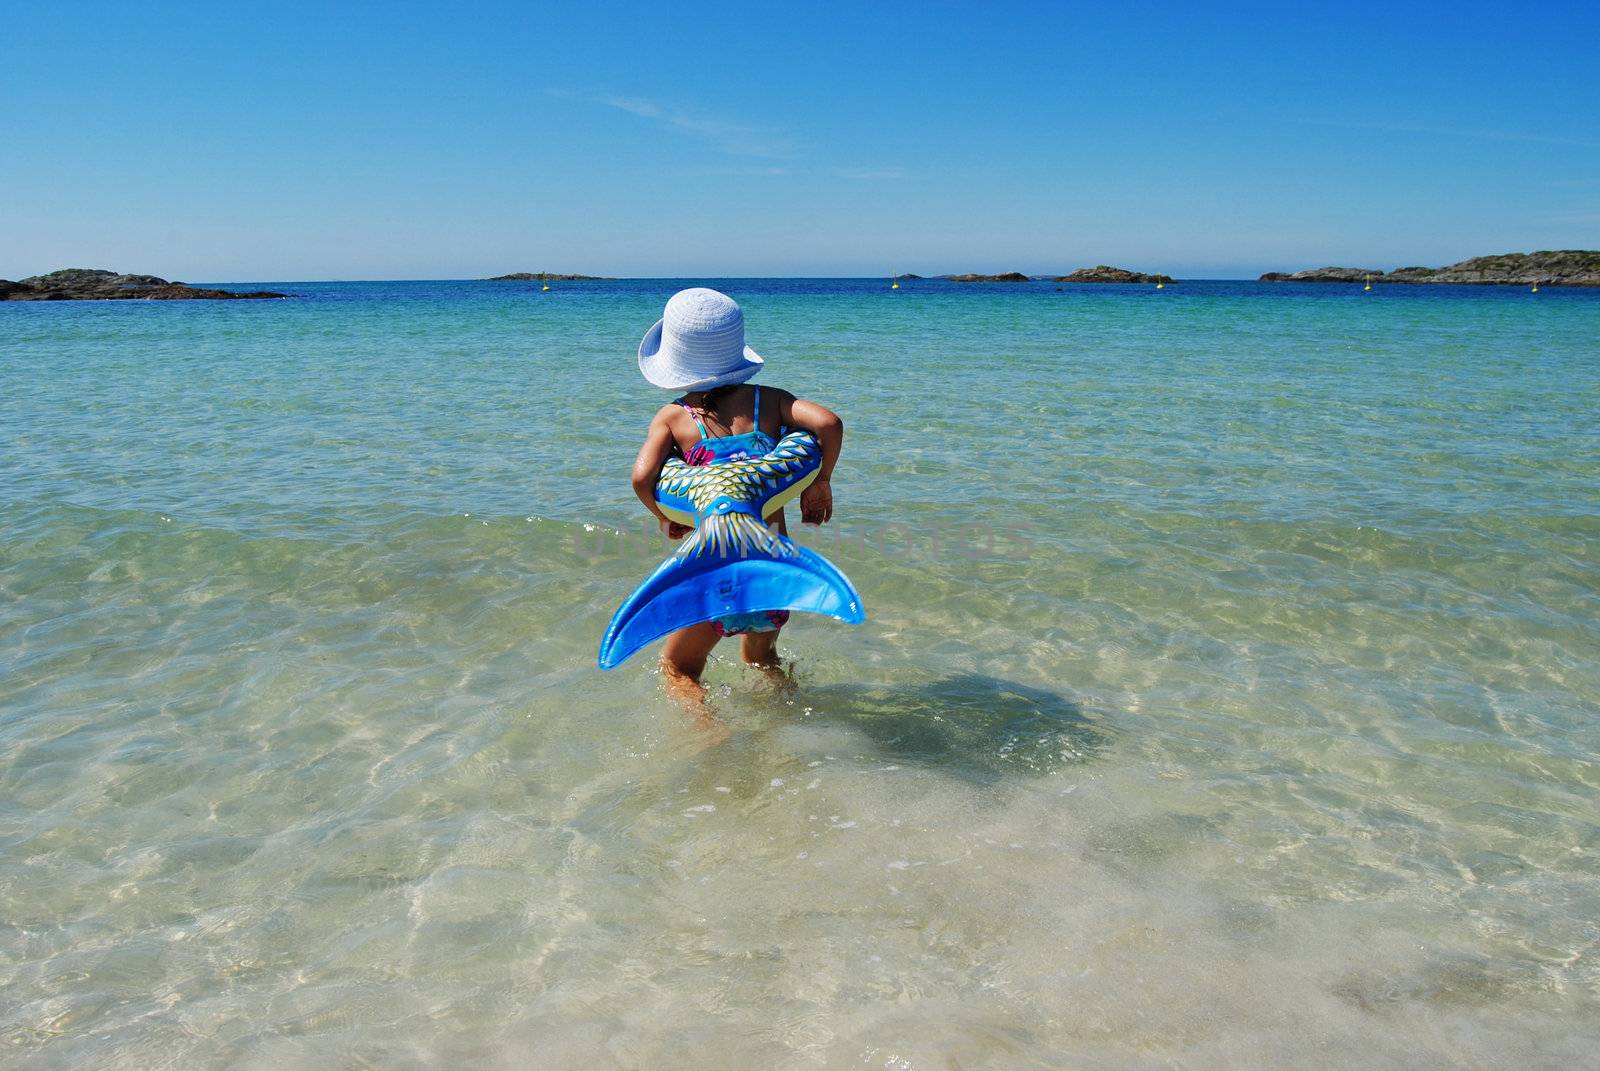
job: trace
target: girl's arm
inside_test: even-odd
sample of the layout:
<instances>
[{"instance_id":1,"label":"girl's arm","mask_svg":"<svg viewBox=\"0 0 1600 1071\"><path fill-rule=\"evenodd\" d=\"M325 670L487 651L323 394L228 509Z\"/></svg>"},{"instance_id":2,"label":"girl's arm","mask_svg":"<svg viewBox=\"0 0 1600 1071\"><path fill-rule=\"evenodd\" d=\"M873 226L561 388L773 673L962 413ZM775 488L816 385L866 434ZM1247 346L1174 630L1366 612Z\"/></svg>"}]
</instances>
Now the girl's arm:
<instances>
[{"instance_id":1,"label":"girl's arm","mask_svg":"<svg viewBox=\"0 0 1600 1071\"><path fill-rule=\"evenodd\" d=\"M831 476L841 450L844 432L842 420L836 413L817 403L785 394L779 407L783 425L804 429L814 434L821 445L822 459L816 479L802 492L800 502L803 523L820 525L830 520L833 512L831 486Z\"/></svg>"},{"instance_id":2,"label":"girl's arm","mask_svg":"<svg viewBox=\"0 0 1600 1071\"><path fill-rule=\"evenodd\" d=\"M670 456L674 441L669 419L673 406L666 406L654 417L632 469L631 483L636 495L650 513L656 517L666 535L676 540L693 529L672 520L665 515L655 501L655 486L665 461Z\"/></svg>"}]
</instances>

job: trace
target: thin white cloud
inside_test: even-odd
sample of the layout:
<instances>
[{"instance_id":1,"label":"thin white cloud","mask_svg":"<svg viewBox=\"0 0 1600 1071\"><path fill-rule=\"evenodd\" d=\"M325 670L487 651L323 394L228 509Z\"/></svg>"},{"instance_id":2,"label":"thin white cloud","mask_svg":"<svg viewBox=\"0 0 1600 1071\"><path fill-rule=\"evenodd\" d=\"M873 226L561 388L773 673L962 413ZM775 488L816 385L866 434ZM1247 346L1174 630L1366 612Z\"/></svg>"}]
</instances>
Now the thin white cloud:
<instances>
[{"instance_id":1,"label":"thin white cloud","mask_svg":"<svg viewBox=\"0 0 1600 1071\"><path fill-rule=\"evenodd\" d=\"M837 167L832 169L832 174L836 177L864 181L878 181L904 179L907 173L903 167L894 166L877 168Z\"/></svg>"},{"instance_id":2,"label":"thin white cloud","mask_svg":"<svg viewBox=\"0 0 1600 1071\"><path fill-rule=\"evenodd\" d=\"M703 169L700 173L708 176L731 177L769 177L788 175L790 171L784 167L714 167Z\"/></svg>"},{"instance_id":3,"label":"thin white cloud","mask_svg":"<svg viewBox=\"0 0 1600 1071\"><path fill-rule=\"evenodd\" d=\"M652 99L608 92L583 92L552 87L545 92L552 97L608 107L645 120L667 129L679 131L703 139L729 155L788 161L800 155L795 139L783 130L689 112ZM831 167L826 173L836 178L858 181L888 181L906 178L906 169L898 166L875 167ZM790 167L775 166L717 167L705 169L703 174L739 177L771 177L791 174Z\"/></svg>"},{"instance_id":4,"label":"thin white cloud","mask_svg":"<svg viewBox=\"0 0 1600 1071\"><path fill-rule=\"evenodd\" d=\"M1536 143L1591 148L1600 146L1600 140L1577 138L1533 132L1440 125L1407 121L1322 119L1318 118L1301 118L1293 121L1309 125L1361 129L1432 136L1513 142Z\"/></svg>"},{"instance_id":5,"label":"thin white cloud","mask_svg":"<svg viewBox=\"0 0 1600 1071\"><path fill-rule=\"evenodd\" d=\"M705 139L722 151L731 155L776 159L792 158L796 151L794 140L780 130L684 111L650 99L610 93L579 93L567 90L547 90L548 95L564 99L577 99L615 109L650 121L668 129L678 130Z\"/></svg>"}]
</instances>

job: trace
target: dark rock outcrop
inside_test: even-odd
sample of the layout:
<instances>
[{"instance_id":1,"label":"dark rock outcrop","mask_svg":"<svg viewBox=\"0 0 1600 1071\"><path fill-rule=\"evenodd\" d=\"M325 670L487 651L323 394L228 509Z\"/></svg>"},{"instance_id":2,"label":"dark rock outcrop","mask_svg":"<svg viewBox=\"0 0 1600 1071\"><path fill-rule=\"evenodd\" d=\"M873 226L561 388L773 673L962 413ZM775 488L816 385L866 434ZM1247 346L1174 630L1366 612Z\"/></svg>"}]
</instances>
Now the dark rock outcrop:
<instances>
[{"instance_id":1,"label":"dark rock outcrop","mask_svg":"<svg viewBox=\"0 0 1600 1071\"><path fill-rule=\"evenodd\" d=\"M948 281L965 283L972 282L1030 282L1030 277L1022 273L1016 272L1008 272L994 275L967 274L944 276Z\"/></svg>"},{"instance_id":2,"label":"dark rock outcrop","mask_svg":"<svg viewBox=\"0 0 1600 1071\"><path fill-rule=\"evenodd\" d=\"M18 282L0 279L0 300L112 300L145 299L159 300L284 298L289 295L269 291L241 292L189 287L185 284L148 275L123 274L101 269L62 269L48 274L26 278Z\"/></svg>"},{"instance_id":3,"label":"dark rock outcrop","mask_svg":"<svg viewBox=\"0 0 1600 1071\"><path fill-rule=\"evenodd\" d=\"M1259 277L1262 282L1361 282L1369 276L1373 283L1401 283L1493 285L1600 286L1600 251L1560 250L1475 257L1442 268L1402 267L1387 273L1362 269L1324 268L1292 273L1270 272Z\"/></svg>"},{"instance_id":4,"label":"dark rock outcrop","mask_svg":"<svg viewBox=\"0 0 1600 1071\"><path fill-rule=\"evenodd\" d=\"M1292 273L1272 272L1263 274L1258 281L1269 282L1334 282L1339 283L1362 282L1369 277L1376 280L1384 275L1380 269L1360 269L1341 267L1325 267Z\"/></svg>"},{"instance_id":5,"label":"dark rock outcrop","mask_svg":"<svg viewBox=\"0 0 1600 1071\"><path fill-rule=\"evenodd\" d=\"M1517 253L1476 257L1438 269L1421 278L1404 280L1440 283L1481 284L1531 284L1536 282L1549 285L1600 286L1600 251L1582 250L1559 250L1523 254ZM1417 269L1400 269L1388 277L1398 282L1400 271L1413 271Z\"/></svg>"},{"instance_id":6,"label":"dark rock outcrop","mask_svg":"<svg viewBox=\"0 0 1600 1071\"><path fill-rule=\"evenodd\" d=\"M901 273L892 277L897 280L920 280L925 277L912 273Z\"/></svg>"},{"instance_id":7,"label":"dark rock outcrop","mask_svg":"<svg viewBox=\"0 0 1600 1071\"><path fill-rule=\"evenodd\" d=\"M490 278L484 281L615 281L610 277L600 277L577 274L517 272Z\"/></svg>"},{"instance_id":8,"label":"dark rock outcrop","mask_svg":"<svg viewBox=\"0 0 1600 1071\"><path fill-rule=\"evenodd\" d=\"M1174 283L1175 279L1166 275L1141 273L1105 265L1099 265L1092 268L1079 268L1069 275L1055 277L1053 281L1071 283Z\"/></svg>"}]
</instances>

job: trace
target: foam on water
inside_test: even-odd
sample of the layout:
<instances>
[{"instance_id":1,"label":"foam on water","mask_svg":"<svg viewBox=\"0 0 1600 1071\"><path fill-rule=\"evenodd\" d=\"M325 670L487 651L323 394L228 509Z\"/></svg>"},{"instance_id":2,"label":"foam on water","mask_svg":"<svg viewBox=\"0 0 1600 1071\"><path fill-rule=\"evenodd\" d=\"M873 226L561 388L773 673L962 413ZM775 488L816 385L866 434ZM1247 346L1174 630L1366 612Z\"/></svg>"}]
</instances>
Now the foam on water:
<instances>
[{"instance_id":1,"label":"foam on water","mask_svg":"<svg viewBox=\"0 0 1600 1071\"><path fill-rule=\"evenodd\" d=\"M800 619L784 635L798 687L777 690L721 654L709 677L726 734L700 728L664 701L648 657L603 676L592 665L604 621L665 549L638 517L624 475L656 397L632 371L631 349L675 284L642 282L532 289L474 284L287 284L300 302L0 305L0 1046L5 1062L56 1066L599 1065L676 1067L1583 1064L1600 1041L1600 633L1600 447L1593 419L1600 295L1393 287L1362 300L1335 287L959 288L948 284L734 281L773 381L837 405L850 427L834 529L803 536L852 575L871 609L865 627Z\"/></svg>"}]
</instances>

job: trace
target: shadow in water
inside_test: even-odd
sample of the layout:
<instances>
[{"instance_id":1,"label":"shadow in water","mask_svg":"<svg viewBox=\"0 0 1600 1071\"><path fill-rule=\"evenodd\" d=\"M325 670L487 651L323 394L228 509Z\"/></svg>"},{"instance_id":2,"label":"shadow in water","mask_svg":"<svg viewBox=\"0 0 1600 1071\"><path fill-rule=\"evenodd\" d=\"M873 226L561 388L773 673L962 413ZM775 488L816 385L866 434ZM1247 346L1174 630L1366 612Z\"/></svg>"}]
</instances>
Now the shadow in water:
<instances>
[{"instance_id":1,"label":"shadow in water","mask_svg":"<svg viewBox=\"0 0 1600 1071\"><path fill-rule=\"evenodd\" d=\"M797 701L811 710L810 721L849 726L865 735L891 760L929 765L983 783L1018 774L1042 774L1085 762L1110 744L1110 729L1085 716L1079 703L1065 696L998 678L962 673L926 682L878 686L838 685L801 688Z\"/></svg>"}]
</instances>

